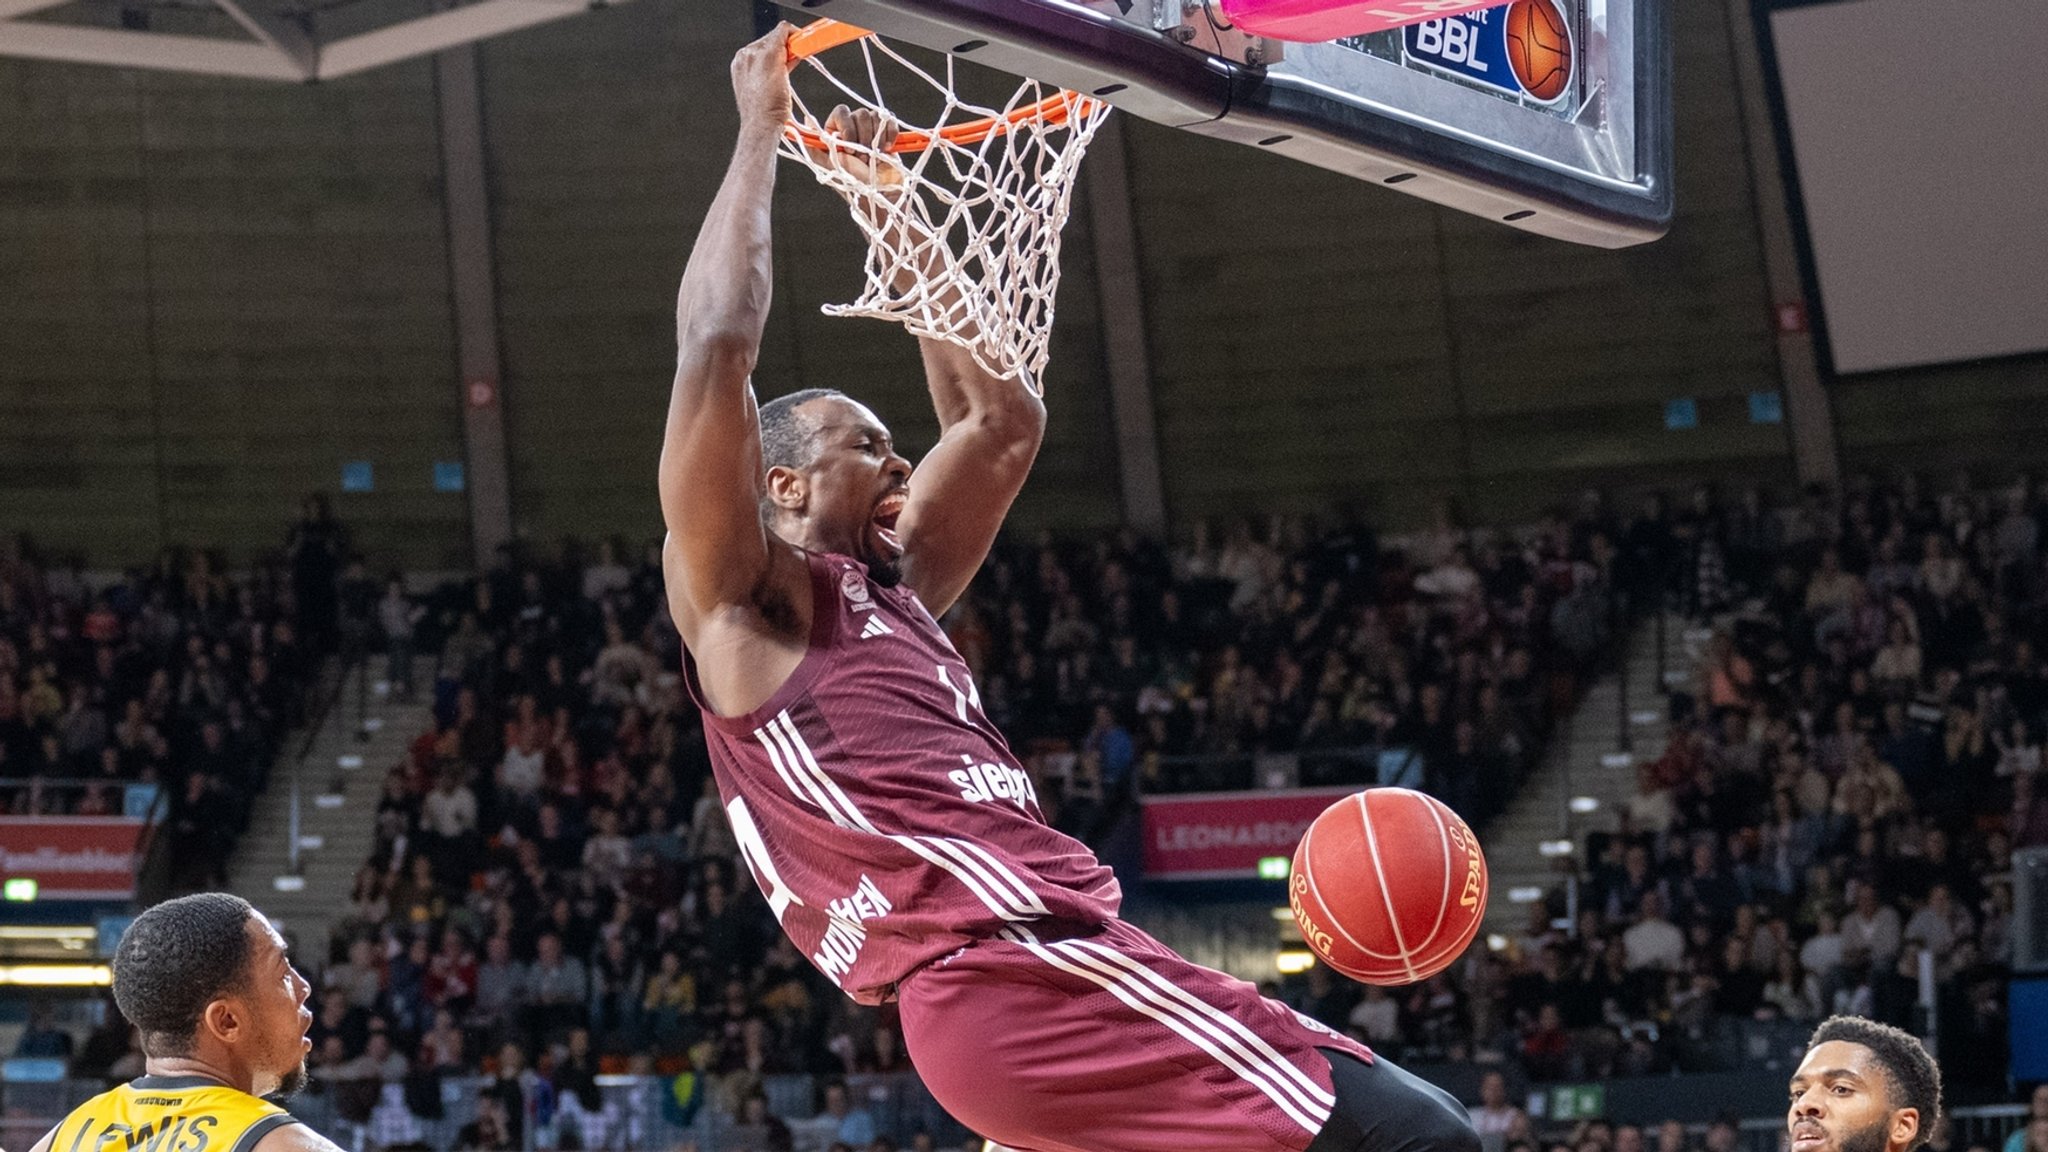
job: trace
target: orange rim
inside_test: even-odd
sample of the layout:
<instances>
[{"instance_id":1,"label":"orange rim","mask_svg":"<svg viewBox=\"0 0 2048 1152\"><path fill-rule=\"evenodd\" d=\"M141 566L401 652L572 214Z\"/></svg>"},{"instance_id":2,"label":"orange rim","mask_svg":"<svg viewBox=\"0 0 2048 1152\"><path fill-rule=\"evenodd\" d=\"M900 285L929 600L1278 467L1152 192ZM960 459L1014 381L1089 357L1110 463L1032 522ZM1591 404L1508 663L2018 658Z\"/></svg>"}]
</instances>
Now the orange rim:
<instances>
[{"instance_id":1,"label":"orange rim","mask_svg":"<svg viewBox=\"0 0 2048 1152\"><path fill-rule=\"evenodd\" d=\"M992 135L1007 133L1012 127L1029 121L1061 126L1074 116L1091 114L1099 102L1069 90L1064 90L1004 114L948 126L936 133L936 139L955 145L975 145ZM787 41L788 64L792 66L834 48L874 35L868 30L825 17L794 32ZM931 146L935 134L914 129L902 131L886 152L893 154L915 153ZM785 133L813 151L829 151L834 145L824 135L790 121Z\"/></svg>"}]
</instances>

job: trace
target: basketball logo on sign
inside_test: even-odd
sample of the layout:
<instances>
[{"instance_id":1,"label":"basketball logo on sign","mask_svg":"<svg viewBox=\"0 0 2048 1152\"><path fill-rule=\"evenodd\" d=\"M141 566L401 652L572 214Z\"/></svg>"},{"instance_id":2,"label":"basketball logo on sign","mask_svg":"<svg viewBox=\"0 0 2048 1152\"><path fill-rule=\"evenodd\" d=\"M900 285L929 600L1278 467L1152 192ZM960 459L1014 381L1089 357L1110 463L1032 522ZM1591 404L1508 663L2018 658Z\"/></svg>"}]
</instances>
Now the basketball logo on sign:
<instances>
[{"instance_id":1,"label":"basketball logo on sign","mask_svg":"<svg viewBox=\"0 0 2048 1152\"><path fill-rule=\"evenodd\" d=\"M1574 72L1574 55L1568 21L1557 0L1517 0L1507 8L1504 24L1508 60L1517 80L1528 95L1544 103L1554 102L1566 93Z\"/></svg>"}]
</instances>

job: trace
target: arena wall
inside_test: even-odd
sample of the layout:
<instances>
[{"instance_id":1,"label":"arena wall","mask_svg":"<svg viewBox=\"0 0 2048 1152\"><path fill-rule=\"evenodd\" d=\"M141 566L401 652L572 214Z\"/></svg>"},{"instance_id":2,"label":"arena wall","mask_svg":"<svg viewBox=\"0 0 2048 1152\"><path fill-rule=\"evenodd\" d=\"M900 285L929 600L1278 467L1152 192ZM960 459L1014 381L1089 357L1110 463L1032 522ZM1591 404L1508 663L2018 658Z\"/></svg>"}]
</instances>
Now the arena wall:
<instances>
[{"instance_id":1,"label":"arena wall","mask_svg":"<svg viewBox=\"0 0 2048 1152\"><path fill-rule=\"evenodd\" d=\"M0 429L0 528L25 529L54 550L84 550L97 562L132 562L171 542L222 542L241 554L282 543L281 525L305 492L336 487L342 460L375 462L377 491L347 501L365 547L408 550L431 562L465 534L463 498L432 492L431 461L462 458L430 68L404 65L335 86L290 87L7 61L0 66Z\"/></svg>"},{"instance_id":2,"label":"arena wall","mask_svg":"<svg viewBox=\"0 0 2048 1152\"><path fill-rule=\"evenodd\" d=\"M109 564L143 559L167 543L209 541L243 557L273 546L301 494L338 488L344 462L370 460L376 488L335 498L379 561L441 566L469 560L464 496L434 490L432 464L464 457L432 65L418 61L330 85L294 87L0 60L0 527ZM1174 519L1350 503L1397 527L1454 495L1478 518L1520 517L1586 486L1791 478L1785 428L1749 422L1747 395L1775 389L1778 369L1727 21L1721 5L1678 5L1679 222L1665 241L1620 253L1577 249L1457 215L1316 170L1131 120L1125 131L1169 512ZM659 532L651 471L673 362L673 294L690 239L719 179L734 126L724 60L750 29L746 7L631 3L484 44L480 54L516 530L533 539ZM789 168L778 196L777 306L756 380L763 393L832 385L869 400L914 451L934 438L913 345L891 326L821 317L816 305L856 292L860 247L838 201ZM1893 373L1833 390L1849 467L2023 463L2047 419L2048 373L2035 361ZM1047 449L1016 516L1027 527L1113 523L1119 503L1089 215L1079 206L1069 230ZM1665 401L1696 397L1700 427L1666 432Z\"/></svg>"}]
</instances>

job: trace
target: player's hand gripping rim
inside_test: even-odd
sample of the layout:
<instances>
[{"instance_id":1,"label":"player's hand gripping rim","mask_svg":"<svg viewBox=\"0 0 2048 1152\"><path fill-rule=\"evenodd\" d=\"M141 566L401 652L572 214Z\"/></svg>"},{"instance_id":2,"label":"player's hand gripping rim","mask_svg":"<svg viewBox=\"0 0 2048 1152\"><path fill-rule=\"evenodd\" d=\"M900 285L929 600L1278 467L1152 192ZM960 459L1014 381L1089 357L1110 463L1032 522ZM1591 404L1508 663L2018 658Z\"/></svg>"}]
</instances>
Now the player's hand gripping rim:
<instances>
[{"instance_id":1,"label":"player's hand gripping rim","mask_svg":"<svg viewBox=\"0 0 2048 1152\"><path fill-rule=\"evenodd\" d=\"M765 129L780 135L790 116L794 97L788 84L787 43L795 28L787 22L780 22L765 35L741 49L732 60L731 75L737 105L744 126L749 129Z\"/></svg>"}]
</instances>

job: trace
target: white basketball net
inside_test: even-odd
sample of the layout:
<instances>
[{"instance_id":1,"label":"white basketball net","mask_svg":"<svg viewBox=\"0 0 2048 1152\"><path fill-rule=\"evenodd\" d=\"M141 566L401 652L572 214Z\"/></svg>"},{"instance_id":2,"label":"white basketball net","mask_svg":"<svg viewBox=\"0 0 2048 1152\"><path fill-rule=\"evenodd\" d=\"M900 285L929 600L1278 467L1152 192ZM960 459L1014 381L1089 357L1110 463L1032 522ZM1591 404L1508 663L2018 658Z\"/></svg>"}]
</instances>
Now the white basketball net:
<instances>
[{"instance_id":1,"label":"white basketball net","mask_svg":"<svg viewBox=\"0 0 2048 1152\"><path fill-rule=\"evenodd\" d=\"M1107 111L1106 104L1027 80L1001 109L966 104L955 95L953 59L947 56L942 80L872 36L855 41L863 55L865 86L844 81L814 57L805 60L853 107L891 116L880 79L885 71L899 84L928 84L944 102L935 124L905 128L894 156L831 134L798 94L793 101L792 124L782 139L781 154L807 165L819 181L845 199L868 242L865 291L854 303L824 306L830 316L866 316L903 323L913 334L966 347L980 366L997 377L1014 377L1041 395L1060 270L1060 232L1069 212L1073 180L1086 147ZM997 125L978 140L958 140L959 126L990 118ZM915 134L929 141L920 151L903 149Z\"/></svg>"}]
</instances>

